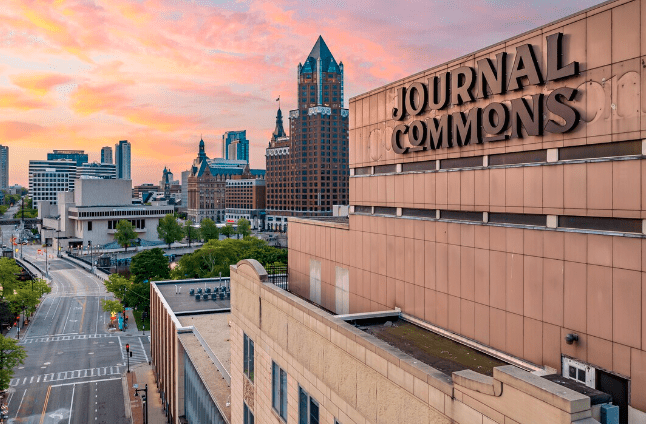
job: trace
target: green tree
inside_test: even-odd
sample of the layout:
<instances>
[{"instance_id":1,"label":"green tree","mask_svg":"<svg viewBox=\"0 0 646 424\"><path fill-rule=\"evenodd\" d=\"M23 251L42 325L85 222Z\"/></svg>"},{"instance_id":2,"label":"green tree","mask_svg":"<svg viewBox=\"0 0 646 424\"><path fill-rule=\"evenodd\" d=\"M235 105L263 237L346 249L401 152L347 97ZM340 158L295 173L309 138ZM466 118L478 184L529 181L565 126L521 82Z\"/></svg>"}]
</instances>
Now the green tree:
<instances>
[{"instance_id":1,"label":"green tree","mask_svg":"<svg viewBox=\"0 0 646 424\"><path fill-rule=\"evenodd\" d=\"M160 219L157 229L157 232L160 239L167 243L169 248L171 247L171 243L181 240L184 236L182 228L173 214L167 214L164 218Z\"/></svg>"},{"instance_id":2,"label":"green tree","mask_svg":"<svg viewBox=\"0 0 646 424\"><path fill-rule=\"evenodd\" d=\"M101 301L103 311L111 313L115 313L115 314L123 311L124 310L123 306L119 300L115 300L103 299Z\"/></svg>"},{"instance_id":3,"label":"green tree","mask_svg":"<svg viewBox=\"0 0 646 424\"><path fill-rule=\"evenodd\" d=\"M124 305L135 308L139 310L144 310L150 306L150 285L142 283L133 283L127 292L124 301Z\"/></svg>"},{"instance_id":4,"label":"green tree","mask_svg":"<svg viewBox=\"0 0 646 424\"><path fill-rule=\"evenodd\" d=\"M191 241L193 240L197 240L199 237L199 233L200 233L199 229L193 227L193 225L191 221L186 221L183 228L184 233L188 241L189 248L191 245Z\"/></svg>"},{"instance_id":5,"label":"green tree","mask_svg":"<svg viewBox=\"0 0 646 424\"><path fill-rule=\"evenodd\" d=\"M251 226L250 222L246 219L244 218L240 218L237 222L237 233L241 235L242 235L243 238L249 236L251 233Z\"/></svg>"},{"instance_id":6,"label":"green tree","mask_svg":"<svg viewBox=\"0 0 646 424\"><path fill-rule=\"evenodd\" d=\"M19 345L17 340L0 335L0 390L4 391L9 388L9 384L14 374L14 368L23 364L27 356L26 350L23 346Z\"/></svg>"},{"instance_id":7,"label":"green tree","mask_svg":"<svg viewBox=\"0 0 646 424\"><path fill-rule=\"evenodd\" d=\"M15 294L11 295L8 299L10 302L10 307L13 313L17 315L24 310L28 315L34 313L38 304L40 300L40 296L37 291L32 291L31 288L20 288L15 290Z\"/></svg>"},{"instance_id":8,"label":"green tree","mask_svg":"<svg viewBox=\"0 0 646 424\"><path fill-rule=\"evenodd\" d=\"M35 279L30 282L31 287L30 289L37 293L42 297L42 295L46 293L51 293L52 289L48 284L46 280L42 279L38 278L40 279ZM25 284L22 288L27 288L29 282L25 282Z\"/></svg>"},{"instance_id":9,"label":"green tree","mask_svg":"<svg viewBox=\"0 0 646 424\"><path fill-rule=\"evenodd\" d=\"M133 283L130 280L118 274L111 274L108 279L108 280L104 282L107 291L114 294L118 299L124 299L127 291Z\"/></svg>"},{"instance_id":10,"label":"green tree","mask_svg":"<svg viewBox=\"0 0 646 424\"><path fill-rule=\"evenodd\" d=\"M170 279L170 275L169 260L164 254L163 250L159 248L153 248L155 249L146 250L139 253L132 257L132 261L130 267L130 271L133 276L133 281L136 283L143 283L145 279L147 281Z\"/></svg>"},{"instance_id":11,"label":"green tree","mask_svg":"<svg viewBox=\"0 0 646 424\"><path fill-rule=\"evenodd\" d=\"M209 218L204 218L200 223L200 230L202 238L205 243L211 240L219 240L219 230L214 221Z\"/></svg>"},{"instance_id":12,"label":"green tree","mask_svg":"<svg viewBox=\"0 0 646 424\"><path fill-rule=\"evenodd\" d=\"M114 236L118 243L127 250L128 247L137 239L137 235L131 222L125 219L121 220L117 223L116 230Z\"/></svg>"},{"instance_id":13,"label":"green tree","mask_svg":"<svg viewBox=\"0 0 646 424\"><path fill-rule=\"evenodd\" d=\"M4 258L0 258L0 285L2 285L2 296L5 298L13 294L13 290L16 288L17 282L17 275L20 274L21 270L20 266L17 265L14 259L10 258L6 258L2 257Z\"/></svg>"},{"instance_id":14,"label":"green tree","mask_svg":"<svg viewBox=\"0 0 646 424\"><path fill-rule=\"evenodd\" d=\"M15 320L16 315L11 310L9 301L4 300L0 300L0 330L4 328L3 326L11 326Z\"/></svg>"},{"instance_id":15,"label":"green tree","mask_svg":"<svg viewBox=\"0 0 646 424\"><path fill-rule=\"evenodd\" d=\"M222 227L220 231L224 235L228 238L230 238L235 232L235 230L232 225L228 224L227 224L223 227Z\"/></svg>"}]
</instances>

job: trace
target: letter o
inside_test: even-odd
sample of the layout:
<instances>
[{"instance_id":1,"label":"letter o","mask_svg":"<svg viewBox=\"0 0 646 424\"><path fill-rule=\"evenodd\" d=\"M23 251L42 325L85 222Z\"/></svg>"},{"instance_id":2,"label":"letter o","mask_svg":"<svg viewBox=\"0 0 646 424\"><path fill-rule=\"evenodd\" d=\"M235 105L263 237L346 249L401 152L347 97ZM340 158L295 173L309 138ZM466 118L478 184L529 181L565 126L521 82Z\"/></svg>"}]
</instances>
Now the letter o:
<instances>
[{"instance_id":1,"label":"letter o","mask_svg":"<svg viewBox=\"0 0 646 424\"><path fill-rule=\"evenodd\" d=\"M391 140L391 144L394 152L398 154L404 154L408 152L408 147L402 147L401 143L400 134L407 134L409 129L407 125L403 124L399 124L401 125L396 126L393 132Z\"/></svg>"},{"instance_id":2,"label":"letter o","mask_svg":"<svg viewBox=\"0 0 646 424\"><path fill-rule=\"evenodd\" d=\"M408 135L409 141L412 146L425 146L427 137L427 131L425 122L420 120L416 120L411 123L409 128Z\"/></svg>"},{"instance_id":3,"label":"letter o","mask_svg":"<svg viewBox=\"0 0 646 424\"><path fill-rule=\"evenodd\" d=\"M505 131L508 125L509 119L509 112L507 107L501 103L491 103L483 110L482 123L483 128L487 134L494 135L498 135ZM493 120L497 116L497 122Z\"/></svg>"},{"instance_id":4,"label":"letter o","mask_svg":"<svg viewBox=\"0 0 646 424\"><path fill-rule=\"evenodd\" d=\"M406 110L412 115L417 115L421 113L426 107L427 101L427 91L426 86L420 82L416 82L411 84L406 91ZM415 93L419 94L417 104L415 104Z\"/></svg>"}]
</instances>

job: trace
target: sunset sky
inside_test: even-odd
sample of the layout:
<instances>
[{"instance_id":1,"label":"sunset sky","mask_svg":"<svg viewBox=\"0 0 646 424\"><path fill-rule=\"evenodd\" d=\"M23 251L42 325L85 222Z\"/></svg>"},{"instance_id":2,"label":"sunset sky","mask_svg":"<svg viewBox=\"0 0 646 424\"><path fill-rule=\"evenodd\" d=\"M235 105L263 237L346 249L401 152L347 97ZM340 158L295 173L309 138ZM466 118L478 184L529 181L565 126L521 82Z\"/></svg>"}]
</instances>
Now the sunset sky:
<instances>
[{"instance_id":1,"label":"sunset sky","mask_svg":"<svg viewBox=\"0 0 646 424\"><path fill-rule=\"evenodd\" d=\"M51 149L85 149L91 161L100 159L100 148L126 138L132 143L132 174L134 184L160 181L163 167L168 165L178 178L196 156L200 134L206 143L207 156L220 157L222 132L246 129L251 143L251 166L264 169L264 150L274 126L278 95L284 112L295 107L297 64L303 62L320 34L338 61L345 63L345 100L366 91L599 3L595 0L492 0L412 1L279 0L275 1L179 0L1 0L0 17L0 143L10 147L10 184L28 185L28 159L44 159Z\"/></svg>"}]
</instances>

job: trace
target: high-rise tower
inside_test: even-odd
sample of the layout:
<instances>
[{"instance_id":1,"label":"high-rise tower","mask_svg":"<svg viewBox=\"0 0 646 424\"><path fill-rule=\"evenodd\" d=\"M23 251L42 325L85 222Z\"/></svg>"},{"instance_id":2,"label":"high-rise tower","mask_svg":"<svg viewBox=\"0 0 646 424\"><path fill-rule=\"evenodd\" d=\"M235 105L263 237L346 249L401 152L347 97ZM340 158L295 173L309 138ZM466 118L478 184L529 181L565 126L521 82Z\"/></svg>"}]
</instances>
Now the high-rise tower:
<instances>
[{"instance_id":1,"label":"high-rise tower","mask_svg":"<svg viewBox=\"0 0 646 424\"><path fill-rule=\"evenodd\" d=\"M115 162L117 173L117 179L131 179L131 144L126 140L121 140L115 146Z\"/></svg>"},{"instance_id":2,"label":"high-rise tower","mask_svg":"<svg viewBox=\"0 0 646 424\"><path fill-rule=\"evenodd\" d=\"M276 129L266 153L267 161L267 212L269 216L267 222L272 228L284 229L287 216L331 216L333 205L348 203L348 110L343 108L344 86L343 64L336 61L322 37L320 36L303 64L298 64L298 108L290 111L290 139L285 136L282 121L282 113L279 108L276 120Z\"/></svg>"},{"instance_id":3,"label":"high-rise tower","mask_svg":"<svg viewBox=\"0 0 646 424\"><path fill-rule=\"evenodd\" d=\"M7 189L9 185L8 175L9 173L9 163L8 150L9 150L8 146L0 146L0 189Z\"/></svg>"},{"instance_id":4,"label":"high-rise tower","mask_svg":"<svg viewBox=\"0 0 646 424\"><path fill-rule=\"evenodd\" d=\"M112 164L113 160L112 147L108 146L104 146L101 150L101 163L104 164Z\"/></svg>"}]
</instances>

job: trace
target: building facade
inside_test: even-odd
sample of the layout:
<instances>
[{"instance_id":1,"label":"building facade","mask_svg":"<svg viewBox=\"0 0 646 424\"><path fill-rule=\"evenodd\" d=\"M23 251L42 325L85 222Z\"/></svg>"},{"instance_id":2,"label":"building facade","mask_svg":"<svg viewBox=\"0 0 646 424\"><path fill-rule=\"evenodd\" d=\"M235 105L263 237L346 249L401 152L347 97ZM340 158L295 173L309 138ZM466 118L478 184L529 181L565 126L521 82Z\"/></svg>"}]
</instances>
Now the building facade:
<instances>
[{"instance_id":1,"label":"building facade","mask_svg":"<svg viewBox=\"0 0 646 424\"><path fill-rule=\"evenodd\" d=\"M249 162L249 141L246 137L246 129L241 131L229 131L224 133L223 138L223 153L222 157L227 160L241 160Z\"/></svg>"},{"instance_id":2,"label":"building facade","mask_svg":"<svg viewBox=\"0 0 646 424\"><path fill-rule=\"evenodd\" d=\"M225 219L227 223L235 223L240 219L245 219L249 221L251 225L251 229L258 230L265 228L266 186L265 179L249 178L227 179L225 189L225 201L226 211Z\"/></svg>"},{"instance_id":3,"label":"building facade","mask_svg":"<svg viewBox=\"0 0 646 424\"><path fill-rule=\"evenodd\" d=\"M77 168L77 178L93 178L112 179L116 179L116 166L111 163L104 163L92 162L94 163L85 164Z\"/></svg>"},{"instance_id":4,"label":"building facade","mask_svg":"<svg viewBox=\"0 0 646 424\"><path fill-rule=\"evenodd\" d=\"M348 204L348 110L343 108L343 63L337 63L323 39L319 37L304 64L298 64L298 102L297 109L290 111L290 139L286 138L282 129L282 111L277 115L277 129L266 152L268 177L267 181L268 225L282 229L288 216L331 216L333 204Z\"/></svg>"},{"instance_id":5,"label":"building facade","mask_svg":"<svg viewBox=\"0 0 646 424\"><path fill-rule=\"evenodd\" d=\"M104 146L101 150L101 163L104 164L113 164L113 154L112 147L108 146Z\"/></svg>"},{"instance_id":6,"label":"building facade","mask_svg":"<svg viewBox=\"0 0 646 424\"><path fill-rule=\"evenodd\" d=\"M200 140L198 156L193 162L188 179L188 218L197 223L205 218L209 218L216 222L224 222L226 218L226 180L234 178L255 178L264 179L265 171L250 169L248 163L242 160L210 159L205 155L204 140Z\"/></svg>"},{"instance_id":7,"label":"building facade","mask_svg":"<svg viewBox=\"0 0 646 424\"><path fill-rule=\"evenodd\" d=\"M122 140L117 144L115 146L115 162L117 173L117 179L131 179L131 144L126 140Z\"/></svg>"},{"instance_id":8,"label":"building facade","mask_svg":"<svg viewBox=\"0 0 646 424\"><path fill-rule=\"evenodd\" d=\"M58 160L29 160L29 190L30 196L34 202L34 206L37 206L39 202L44 201L55 203L57 202L57 192L74 191L74 181L77 176L77 164L75 160L69 159L60 159Z\"/></svg>"},{"instance_id":9,"label":"building facade","mask_svg":"<svg viewBox=\"0 0 646 424\"><path fill-rule=\"evenodd\" d=\"M88 163L88 155L82 150L55 150L51 153L47 153L47 160L73 160L76 164L76 166L80 166L84 164Z\"/></svg>"},{"instance_id":10,"label":"building facade","mask_svg":"<svg viewBox=\"0 0 646 424\"><path fill-rule=\"evenodd\" d=\"M4 190L9 187L9 147L0 145L0 189Z\"/></svg>"}]
</instances>

